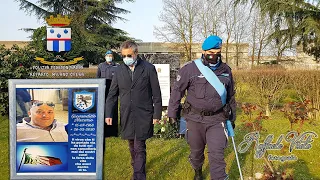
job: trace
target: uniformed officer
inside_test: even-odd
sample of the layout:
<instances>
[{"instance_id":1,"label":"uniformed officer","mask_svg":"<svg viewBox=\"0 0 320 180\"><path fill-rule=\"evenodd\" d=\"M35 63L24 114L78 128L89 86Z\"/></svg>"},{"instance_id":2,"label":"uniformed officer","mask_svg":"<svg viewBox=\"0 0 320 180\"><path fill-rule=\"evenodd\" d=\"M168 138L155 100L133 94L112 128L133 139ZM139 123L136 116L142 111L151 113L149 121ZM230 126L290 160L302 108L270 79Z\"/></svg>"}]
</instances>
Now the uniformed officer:
<instances>
[{"instance_id":1,"label":"uniformed officer","mask_svg":"<svg viewBox=\"0 0 320 180\"><path fill-rule=\"evenodd\" d=\"M106 61L99 64L97 72L97 78L106 78L104 79L112 80L114 74L115 72L115 68L119 65L113 62L113 52L110 50L108 50L105 54L105 59Z\"/></svg>"},{"instance_id":2,"label":"uniformed officer","mask_svg":"<svg viewBox=\"0 0 320 180\"><path fill-rule=\"evenodd\" d=\"M230 67L221 61L221 52L222 40L217 36L209 36L202 45L202 55L201 59L189 62L180 69L173 87L170 98L168 110L168 115L171 120L175 121L181 100L187 90L186 102L183 105L183 114L187 122L187 127L186 138L190 148L189 160L195 171L194 179L198 180L203 179L202 174L202 167L204 160L204 153L205 145L208 144L208 154L211 179L218 180L224 180L228 177L225 171L226 164L224 160L224 150L227 145L227 134L225 128L225 123L228 118L232 123L234 129L235 113L236 111L234 83ZM220 81L222 88L227 92L225 104L223 102L218 90L207 80L213 77L206 77L199 68L199 63L208 70L211 75L217 77L217 81Z\"/></svg>"},{"instance_id":3,"label":"uniformed officer","mask_svg":"<svg viewBox=\"0 0 320 180\"><path fill-rule=\"evenodd\" d=\"M106 99L110 88L110 87L115 71L119 64L113 62L113 52L110 50L108 50L105 54L105 59L106 61L99 64L97 72L97 78L105 78L106 80L106 84L105 97ZM118 109L116 106L114 109L114 123L110 126L104 125L104 136L107 137L114 136L118 136L118 122L117 124L118 118Z\"/></svg>"}]
</instances>

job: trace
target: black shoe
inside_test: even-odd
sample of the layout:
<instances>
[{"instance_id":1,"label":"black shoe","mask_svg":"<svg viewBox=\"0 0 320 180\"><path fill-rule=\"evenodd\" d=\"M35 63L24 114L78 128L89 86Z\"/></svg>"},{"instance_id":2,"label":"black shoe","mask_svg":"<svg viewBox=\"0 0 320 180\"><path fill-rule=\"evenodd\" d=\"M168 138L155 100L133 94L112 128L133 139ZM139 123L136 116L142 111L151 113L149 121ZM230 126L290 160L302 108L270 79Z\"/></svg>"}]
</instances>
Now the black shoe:
<instances>
[{"instance_id":1,"label":"black shoe","mask_svg":"<svg viewBox=\"0 0 320 180\"><path fill-rule=\"evenodd\" d=\"M195 169L195 173L194 180L203 180L202 171L202 167L199 167L201 168Z\"/></svg>"}]
</instances>

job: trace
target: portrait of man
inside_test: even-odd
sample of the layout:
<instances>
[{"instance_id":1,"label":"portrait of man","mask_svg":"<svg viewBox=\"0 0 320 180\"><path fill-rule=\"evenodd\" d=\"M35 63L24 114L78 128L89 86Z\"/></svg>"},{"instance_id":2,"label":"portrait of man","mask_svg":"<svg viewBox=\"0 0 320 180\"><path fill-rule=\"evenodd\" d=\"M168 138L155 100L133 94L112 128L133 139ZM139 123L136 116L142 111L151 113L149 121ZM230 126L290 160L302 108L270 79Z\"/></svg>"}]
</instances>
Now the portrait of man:
<instances>
[{"instance_id":1,"label":"portrait of man","mask_svg":"<svg viewBox=\"0 0 320 180\"><path fill-rule=\"evenodd\" d=\"M17 123L17 142L68 142L68 135L65 129L65 125L57 120L55 117L55 104L53 103L44 102L40 101L35 101L28 112L29 117L24 117L22 123Z\"/></svg>"}]
</instances>

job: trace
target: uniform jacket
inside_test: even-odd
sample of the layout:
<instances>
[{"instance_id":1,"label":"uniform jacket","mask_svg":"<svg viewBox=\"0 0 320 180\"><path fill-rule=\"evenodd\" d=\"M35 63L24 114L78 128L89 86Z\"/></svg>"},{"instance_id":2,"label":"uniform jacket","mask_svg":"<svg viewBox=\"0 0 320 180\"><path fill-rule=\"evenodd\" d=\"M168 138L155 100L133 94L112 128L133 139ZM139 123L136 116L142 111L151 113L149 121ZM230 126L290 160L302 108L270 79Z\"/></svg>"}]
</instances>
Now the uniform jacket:
<instances>
[{"instance_id":1,"label":"uniform jacket","mask_svg":"<svg viewBox=\"0 0 320 180\"><path fill-rule=\"evenodd\" d=\"M117 101L118 95L120 98L120 111L121 133L122 139L131 139L144 140L153 136L153 119L161 119L162 105L161 93L156 70L154 66L148 62L138 58L133 74L126 64L121 64L116 70L115 75L113 78L106 102L106 115L112 116L112 109Z\"/></svg>"},{"instance_id":2,"label":"uniform jacket","mask_svg":"<svg viewBox=\"0 0 320 180\"><path fill-rule=\"evenodd\" d=\"M98 64L98 69L96 74L97 78L103 78L112 80L113 76L114 76L115 70L117 67L119 65L113 62L110 63L112 64L108 64L105 62Z\"/></svg>"},{"instance_id":3,"label":"uniform jacket","mask_svg":"<svg viewBox=\"0 0 320 180\"><path fill-rule=\"evenodd\" d=\"M22 123L18 123L17 126L17 142L68 142L68 135L66 131L65 130L65 125L54 120L53 125L51 130L49 131L42 129L41 128L30 124L30 120L29 118L25 118Z\"/></svg>"},{"instance_id":4,"label":"uniform jacket","mask_svg":"<svg viewBox=\"0 0 320 180\"><path fill-rule=\"evenodd\" d=\"M185 91L187 90L186 101L190 103L192 107L203 110L208 111L219 111L223 107L220 96L214 88L206 79L200 72L195 63L196 62L191 61L182 67L179 71L176 81L173 86L170 97L168 111L168 117L176 118L181 99L185 95ZM227 102L231 107L232 112L229 118L232 121L234 121L236 116L236 106L235 97L234 82L232 74L231 69L228 65L222 62L218 68L214 72L218 77L220 81L224 84L227 91ZM213 123L224 122L226 119L222 112L211 116L202 116L195 113L191 112L183 115L187 120L192 120L198 122L209 123ZM207 62L203 60L203 63L208 66Z\"/></svg>"}]
</instances>

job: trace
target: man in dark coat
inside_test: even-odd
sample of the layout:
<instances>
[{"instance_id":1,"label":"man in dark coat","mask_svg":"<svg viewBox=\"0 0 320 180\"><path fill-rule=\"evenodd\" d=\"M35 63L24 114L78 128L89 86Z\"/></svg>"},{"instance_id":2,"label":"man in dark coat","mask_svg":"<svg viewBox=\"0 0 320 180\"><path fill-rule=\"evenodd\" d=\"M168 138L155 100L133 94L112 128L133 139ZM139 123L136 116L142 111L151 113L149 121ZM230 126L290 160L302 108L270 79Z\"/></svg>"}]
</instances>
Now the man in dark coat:
<instances>
[{"instance_id":1,"label":"man in dark coat","mask_svg":"<svg viewBox=\"0 0 320 180\"><path fill-rule=\"evenodd\" d=\"M186 138L190 148L190 154L189 159L191 164L195 171L195 180L199 180L203 179L202 174L202 167L204 160L204 150L207 143L208 146L208 156L210 168L210 173L211 179L218 180L222 180L227 179L227 175L225 171L226 165L224 158L224 150L227 145L227 134L225 128L225 123L228 118L234 126L236 108L234 84L232 73L230 67L226 64L222 62L221 55L221 50L222 40L217 36L209 36L204 42L202 46L203 52L202 58L191 62L187 64L180 69L175 83L172 90L169 102L168 115L172 121L176 118L181 99L187 90L187 96L183 108L183 114L187 124ZM224 86L226 93L226 101L224 102L221 97L218 90L207 80L214 77L206 77L200 72L201 64L207 68L213 72L210 76L216 76L222 87Z\"/></svg>"},{"instance_id":2,"label":"man in dark coat","mask_svg":"<svg viewBox=\"0 0 320 180\"><path fill-rule=\"evenodd\" d=\"M110 50L108 50L105 54L105 59L106 61L99 64L96 75L97 75L97 78L102 78L106 79L106 83L105 96L107 98L112 80L113 77L115 73L116 68L120 65L114 62L113 61L113 52ZM113 121L112 126L107 126L105 123L104 128L104 137L109 137L113 136L117 137L118 135L118 103L116 103L114 108L113 109Z\"/></svg>"},{"instance_id":3,"label":"man in dark coat","mask_svg":"<svg viewBox=\"0 0 320 180\"><path fill-rule=\"evenodd\" d=\"M146 178L145 166L146 162L146 139L147 139L153 136L153 125L159 122L161 117L162 103L161 93L156 70L153 65L141 59L137 56L138 52L138 48L136 43L132 41L126 41L121 46L121 52L124 63L117 68L111 84L110 90L106 102L106 114L110 116L105 120L108 125L112 125L112 110L119 95L120 97L120 110L121 134L122 138L128 140L131 157L131 162L134 171L132 179L139 180L145 180Z\"/></svg>"}]
</instances>

